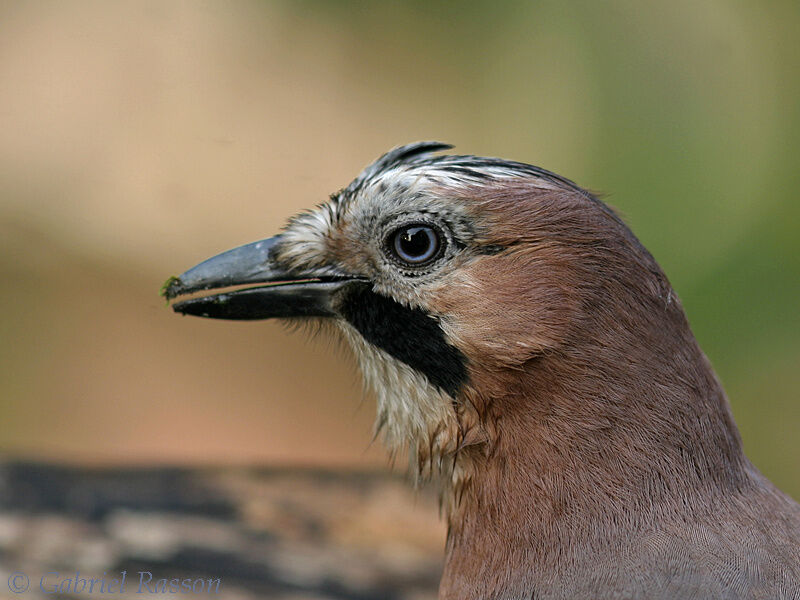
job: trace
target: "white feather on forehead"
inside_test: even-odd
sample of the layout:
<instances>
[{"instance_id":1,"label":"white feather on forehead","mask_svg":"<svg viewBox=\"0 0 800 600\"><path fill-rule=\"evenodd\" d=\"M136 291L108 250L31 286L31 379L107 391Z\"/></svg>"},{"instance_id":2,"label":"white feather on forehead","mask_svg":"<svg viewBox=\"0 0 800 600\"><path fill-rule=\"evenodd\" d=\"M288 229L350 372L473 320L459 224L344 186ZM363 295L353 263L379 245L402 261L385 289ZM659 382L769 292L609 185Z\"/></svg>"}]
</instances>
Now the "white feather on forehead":
<instances>
[{"instance_id":1,"label":"white feather on forehead","mask_svg":"<svg viewBox=\"0 0 800 600\"><path fill-rule=\"evenodd\" d=\"M291 219L281 236L282 240L276 252L277 259L288 268L309 270L319 275L334 274L329 264L329 250L332 240L339 236L348 235L366 245L374 244L376 240L370 237L378 233L375 229L380 223L405 214L431 214L445 220L455 236L468 242L474 234L470 228L471 219L466 205L458 200L459 189L452 185L452 194L442 194L455 180L444 182L444 178L434 176L438 173L435 169L430 173L407 164L385 171L362 182L356 189L347 188L313 210L302 213Z\"/></svg>"}]
</instances>

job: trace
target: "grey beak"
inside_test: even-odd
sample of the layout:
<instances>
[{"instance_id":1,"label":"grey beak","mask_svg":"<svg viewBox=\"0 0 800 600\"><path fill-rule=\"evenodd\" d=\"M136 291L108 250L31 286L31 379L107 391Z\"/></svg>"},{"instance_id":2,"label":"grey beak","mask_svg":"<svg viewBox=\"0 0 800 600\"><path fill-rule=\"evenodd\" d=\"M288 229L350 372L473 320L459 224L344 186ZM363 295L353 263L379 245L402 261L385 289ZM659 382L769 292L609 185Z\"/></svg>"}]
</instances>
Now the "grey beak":
<instances>
[{"instance_id":1,"label":"grey beak","mask_svg":"<svg viewBox=\"0 0 800 600\"><path fill-rule=\"evenodd\" d=\"M163 286L161 294L168 300L190 293L227 287L262 283L266 285L233 290L211 295L187 299L173 304L173 309L179 313L210 318L240 320L298 317L328 317L337 315L335 308L337 296L350 287L364 284L362 279L351 277L319 277L310 273L290 272L277 265L272 256L276 244L281 241L281 235L235 248L203 261L177 277L170 278Z\"/></svg>"}]
</instances>

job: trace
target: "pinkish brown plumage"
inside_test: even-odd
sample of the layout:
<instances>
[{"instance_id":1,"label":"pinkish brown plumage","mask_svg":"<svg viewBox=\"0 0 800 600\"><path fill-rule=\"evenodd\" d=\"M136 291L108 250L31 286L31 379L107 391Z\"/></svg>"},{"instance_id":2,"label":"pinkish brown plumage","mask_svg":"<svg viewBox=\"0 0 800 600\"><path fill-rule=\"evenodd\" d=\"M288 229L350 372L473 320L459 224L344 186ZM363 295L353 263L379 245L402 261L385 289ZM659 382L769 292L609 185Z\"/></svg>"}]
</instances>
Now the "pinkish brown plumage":
<instances>
[{"instance_id":1,"label":"pinkish brown plumage","mask_svg":"<svg viewBox=\"0 0 800 600\"><path fill-rule=\"evenodd\" d=\"M565 179L531 165L469 156L432 156L446 145L425 143L398 148L378 160L327 204L293 219L281 236L226 253L185 273L166 290L168 296L235 283L285 282L274 285L176 303L178 312L220 318L298 317L329 322L352 346L378 402L378 424L391 451L408 449L413 473L437 480L449 525L446 565L440 589L441 599L658 598L800 598L800 507L764 478L746 458L724 393L692 334L675 293L654 259L609 207Z\"/></svg>"}]
</instances>

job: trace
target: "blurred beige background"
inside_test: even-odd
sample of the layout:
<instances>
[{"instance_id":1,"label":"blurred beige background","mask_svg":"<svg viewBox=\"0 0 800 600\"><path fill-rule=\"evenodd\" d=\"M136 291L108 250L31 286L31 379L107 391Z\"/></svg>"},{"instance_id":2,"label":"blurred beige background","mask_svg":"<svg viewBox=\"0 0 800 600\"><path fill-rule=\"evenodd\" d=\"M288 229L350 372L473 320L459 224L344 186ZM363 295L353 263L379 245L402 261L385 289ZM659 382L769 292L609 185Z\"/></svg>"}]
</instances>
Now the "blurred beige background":
<instances>
[{"instance_id":1,"label":"blurred beige background","mask_svg":"<svg viewBox=\"0 0 800 600\"><path fill-rule=\"evenodd\" d=\"M665 269L683 300L696 334L726 386L749 454L763 471L796 497L800 497L800 356L799 281L800 50L796 37L800 12L797 2L678 1L667 6L629 1L453 4L302 1L296 2L0 2L0 452L8 456L97 463L264 463L325 465L386 464L380 447L370 444L374 408L348 355L324 342L288 334L278 324L217 322L177 317L157 295L162 281L216 252L274 234L288 216L347 184L365 164L392 146L420 139L451 141L461 152L501 156L538 164L607 194Z\"/></svg>"}]
</instances>

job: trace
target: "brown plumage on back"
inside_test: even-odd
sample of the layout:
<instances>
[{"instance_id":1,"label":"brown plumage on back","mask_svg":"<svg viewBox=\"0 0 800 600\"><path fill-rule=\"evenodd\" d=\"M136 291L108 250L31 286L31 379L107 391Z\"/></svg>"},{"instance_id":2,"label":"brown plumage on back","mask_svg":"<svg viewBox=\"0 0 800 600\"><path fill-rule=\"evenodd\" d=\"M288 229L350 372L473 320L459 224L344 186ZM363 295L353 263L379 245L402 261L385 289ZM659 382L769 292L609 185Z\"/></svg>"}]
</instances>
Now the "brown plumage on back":
<instances>
[{"instance_id":1,"label":"brown plumage on back","mask_svg":"<svg viewBox=\"0 0 800 600\"><path fill-rule=\"evenodd\" d=\"M378 399L378 423L391 450L409 449L413 472L438 480L449 525L446 564L439 595L442 599L603 598L800 598L800 507L766 480L747 460L723 390L691 332L678 299L654 259L608 207L567 180L531 165L467 156L430 156L446 145L426 143L397 148L374 163L327 204L293 219L282 235L225 253L193 268L168 284L166 296L242 283L272 282L264 286L183 301L175 305L176 311L216 318L298 317L328 321L350 342Z\"/></svg>"}]
</instances>

